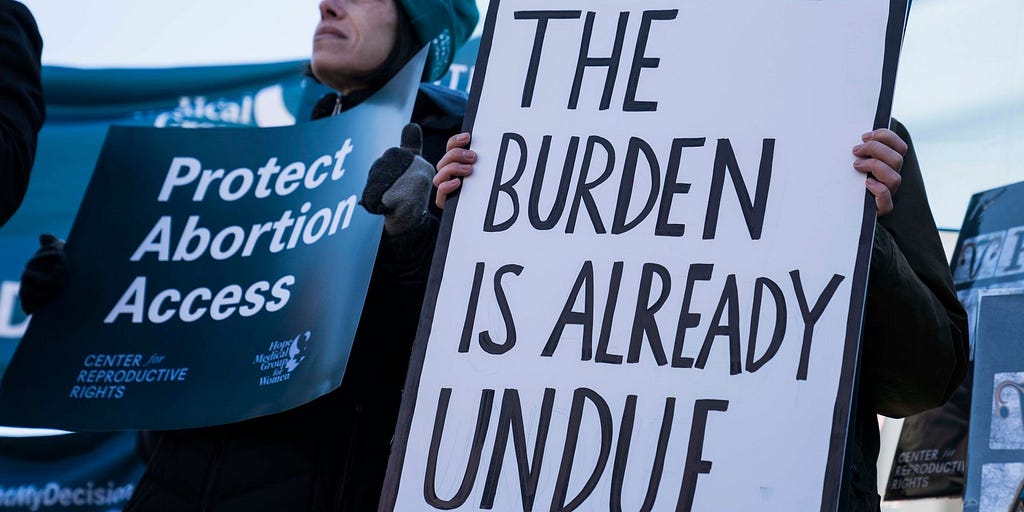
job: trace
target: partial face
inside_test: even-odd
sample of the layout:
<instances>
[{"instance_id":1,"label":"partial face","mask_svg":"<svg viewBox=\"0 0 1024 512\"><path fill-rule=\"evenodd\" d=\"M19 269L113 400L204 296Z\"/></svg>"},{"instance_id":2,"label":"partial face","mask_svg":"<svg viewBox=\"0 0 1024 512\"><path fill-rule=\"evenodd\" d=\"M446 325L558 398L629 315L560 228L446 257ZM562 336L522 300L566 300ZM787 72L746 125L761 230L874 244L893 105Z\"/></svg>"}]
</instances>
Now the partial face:
<instances>
[{"instance_id":1,"label":"partial face","mask_svg":"<svg viewBox=\"0 0 1024 512\"><path fill-rule=\"evenodd\" d=\"M319 5L321 18L314 36L311 64L313 73L322 83L342 93L348 93L363 87L359 79L380 66L390 53L396 39L397 23L397 11L393 0L322 0Z\"/></svg>"}]
</instances>

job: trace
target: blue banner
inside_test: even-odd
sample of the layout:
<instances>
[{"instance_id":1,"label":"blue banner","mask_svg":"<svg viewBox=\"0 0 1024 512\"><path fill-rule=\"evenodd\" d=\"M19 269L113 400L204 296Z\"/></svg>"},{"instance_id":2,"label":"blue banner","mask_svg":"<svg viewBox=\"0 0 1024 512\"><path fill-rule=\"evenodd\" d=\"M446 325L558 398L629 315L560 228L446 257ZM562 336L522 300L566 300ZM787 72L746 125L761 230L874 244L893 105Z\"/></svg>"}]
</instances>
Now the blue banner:
<instances>
[{"instance_id":1,"label":"blue banner","mask_svg":"<svg viewBox=\"0 0 1024 512\"><path fill-rule=\"evenodd\" d=\"M130 70L90 70L44 67L43 75L47 106L47 120L40 134L36 158L27 195L19 211L0 232L0 373L5 368L28 324L17 300L19 277L26 262L38 247L37 239L40 233L47 232L66 238L95 165L108 128L112 125L183 127L230 126L246 127L286 125L309 118L309 110L302 110L322 89L303 75L304 62L289 62L277 64L199 68Z\"/></svg>"},{"instance_id":2,"label":"blue banner","mask_svg":"<svg viewBox=\"0 0 1024 512\"><path fill-rule=\"evenodd\" d=\"M422 60L415 60L382 89L360 106L327 120L271 129L167 129L114 127L110 131L67 244L71 280L57 299L36 314L0 385L0 424L74 430L173 429L226 423L290 409L339 386L370 278L382 221L357 205L371 163L396 141L412 111Z\"/></svg>"},{"instance_id":3,"label":"blue banner","mask_svg":"<svg viewBox=\"0 0 1024 512\"><path fill-rule=\"evenodd\" d=\"M143 470L135 449L135 435L124 433L86 433L47 437L25 438L0 438L0 510L27 512L73 511L78 512L107 512L120 510L128 501Z\"/></svg>"},{"instance_id":4,"label":"blue banner","mask_svg":"<svg viewBox=\"0 0 1024 512\"><path fill-rule=\"evenodd\" d=\"M66 239L95 165L108 128L113 125L200 128L220 126L249 127L285 126L308 120L314 101L330 90L305 75L306 61L269 64L165 69L114 69L90 70L48 66L42 70L48 118L39 137L39 146L28 193L20 210L0 232L0 374L4 370L28 324L17 300L19 276L26 262L37 248L38 235L46 231ZM436 83L467 93L474 72L479 37L467 43L456 55L450 71Z\"/></svg>"}]
</instances>

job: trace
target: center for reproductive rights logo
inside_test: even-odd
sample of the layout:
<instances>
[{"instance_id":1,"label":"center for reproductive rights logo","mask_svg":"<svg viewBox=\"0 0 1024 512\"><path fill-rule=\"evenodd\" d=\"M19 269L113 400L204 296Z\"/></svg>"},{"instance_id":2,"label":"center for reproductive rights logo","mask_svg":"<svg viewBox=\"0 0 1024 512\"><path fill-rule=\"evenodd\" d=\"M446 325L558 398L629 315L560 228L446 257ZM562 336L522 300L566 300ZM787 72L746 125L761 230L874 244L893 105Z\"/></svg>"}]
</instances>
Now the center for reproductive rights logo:
<instances>
[{"instance_id":1,"label":"center for reproductive rights logo","mask_svg":"<svg viewBox=\"0 0 1024 512\"><path fill-rule=\"evenodd\" d=\"M304 360L310 345L311 333L307 331L290 340L274 341L267 346L266 352L257 354L253 361L253 365L258 367L262 374L258 382L260 386L276 384L289 380L293 372Z\"/></svg>"}]
</instances>

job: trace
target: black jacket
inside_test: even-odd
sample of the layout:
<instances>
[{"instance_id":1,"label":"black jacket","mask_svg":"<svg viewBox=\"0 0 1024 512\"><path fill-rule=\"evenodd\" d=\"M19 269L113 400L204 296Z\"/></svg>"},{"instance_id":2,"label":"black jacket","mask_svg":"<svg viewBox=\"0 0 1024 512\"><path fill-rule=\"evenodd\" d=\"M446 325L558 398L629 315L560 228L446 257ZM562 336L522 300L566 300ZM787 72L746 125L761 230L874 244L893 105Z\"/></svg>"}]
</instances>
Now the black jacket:
<instances>
[{"instance_id":1,"label":"black jacket","mask_svg":"<svg viewBox=\"0 0 1024 512\"><path fill-rule=\"evenodd\" d=\"M949 268L927 200L920 168L909 134L904 126L893 119L892 129L910 145L901 173L903 182L894 197L894 211L878 220L872 255L864 317L861 370L856 412L850 427L852 449L847 458L847 483L842 511L879 511L876 464L880 443L876 413L896 418L916 414L943 405L966 376L969 350L967 316L956 295Z\"/></svg>"},{"instance_id":2,"label":"black jacket","mask_svg":"<svg viewBox=\"0 0 1024 512\"><path fill-rule=\"evenodd\" d=\"M144 433L141 446L148 467L126 511L214 511L221 512L345 510L350 511L377 510L409 359L417 327L438 228L437 218L431 215L420 230L398 237L383 235L353 347L341 386L323 397L289 411L229 425L207 428ZM447 139L461 129L466 96L422 85L412 118L424 128L424 156L434 164L443 155ZM335 105L335 97L322 100L323 106L314 111L329 114ZM343 101L343 109L353 106Z\"/></svg>"},{"instance_id":3,"label":"black jacket","mask_svg":"<svg viewBox=\"0 0 1024 512\"><path fill-rule=\"evenodd\" d=\"M38 132L43 124L45 113L40 74L42 41L35 22L30 12L21 3L10 0L0 0L0 226L4 225L21 204L28 185L30 173L35 156Z\"/></svg>"}]
</instances>

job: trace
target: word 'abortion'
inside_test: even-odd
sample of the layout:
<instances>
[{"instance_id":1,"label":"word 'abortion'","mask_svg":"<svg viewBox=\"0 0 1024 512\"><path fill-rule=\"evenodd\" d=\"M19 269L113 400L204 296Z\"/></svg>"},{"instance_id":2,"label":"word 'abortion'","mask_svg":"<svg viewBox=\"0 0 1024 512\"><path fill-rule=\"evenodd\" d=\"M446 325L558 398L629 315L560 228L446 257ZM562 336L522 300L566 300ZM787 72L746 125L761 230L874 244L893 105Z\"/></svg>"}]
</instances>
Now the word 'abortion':
<instances>
[{"instance_id":1,"label":"word 'abortion'","mask_svg":"<svg viewBox=\"0 0 1024 512\"><path fill-rule=\"evenodd\" d=\"M213 227L204 226L200 215L188 215L186 220L170 215L161 216L130 257L132 263L154 258L160 262L192 262L205 259L221 261L231 258L246 258L260 252L273 254L292 250L300 245L312 245L347 228L357 204L357 196L352 195L336 203L316 210L309 200L302 203L297 212L289 208L279 216L247 226L233 225ZM186 156L172 158L156 200L163 204L185 193L189 203L216 201L231 203L247 197L258 200L274 197L287 197L302 188L312 190L345 177L345 159L355 149L348 138L337 152L316 157L310 164L298 161L282 166L274 156L256 170L242 166L226 173L224 169L205 169L200 159ZM147 276L138 276L129 286L104 320L109 325L124 316L133 323L163 323L175 318L186 323L205 317L220 321L237 314L246 318L264 311L275 312L284 307L290 298L289 288L295 284L295 276L287 275L273 280L261 280L243 285L229 284L218 291L203 287L190 290L147 290Z\"/></svg>"}]
</instances>

